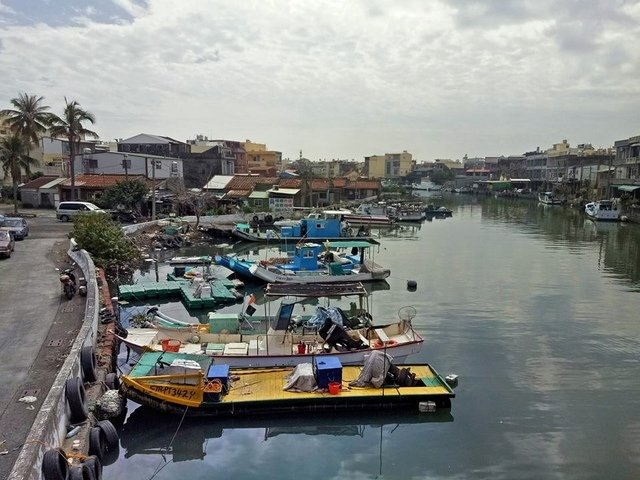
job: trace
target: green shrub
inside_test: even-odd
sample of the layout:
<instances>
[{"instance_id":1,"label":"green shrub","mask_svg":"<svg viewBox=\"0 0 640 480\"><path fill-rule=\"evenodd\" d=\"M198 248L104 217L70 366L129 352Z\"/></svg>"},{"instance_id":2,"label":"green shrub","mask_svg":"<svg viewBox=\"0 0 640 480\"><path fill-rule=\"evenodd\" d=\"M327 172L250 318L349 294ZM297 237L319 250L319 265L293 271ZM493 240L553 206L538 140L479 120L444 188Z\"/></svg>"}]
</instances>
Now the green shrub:
<instances>
[{"instance_id":1,"label":"green shrub","mask_svg":"<svg viewBox=\"0 0 640 480\"><path fill-rule=\"evenodd\" d=\"M133 263L140 260L140 251L124 234L122 228L107 215L100 213L89 213L75 216L72 221L74 225L71 235L75 240L79 248L87 250L91 254L95 264L104 268L119 266L129 266Z\"/></svg>"}]
</instances>

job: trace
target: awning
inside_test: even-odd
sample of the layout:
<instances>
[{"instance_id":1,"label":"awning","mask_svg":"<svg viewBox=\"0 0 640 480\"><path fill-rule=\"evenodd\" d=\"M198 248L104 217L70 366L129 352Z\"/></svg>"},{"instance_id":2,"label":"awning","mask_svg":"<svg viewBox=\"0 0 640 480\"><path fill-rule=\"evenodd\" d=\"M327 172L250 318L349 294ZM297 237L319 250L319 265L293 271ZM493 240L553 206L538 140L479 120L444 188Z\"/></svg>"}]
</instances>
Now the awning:
<instances>
[{"instance_id":1,"label":"awning","mask_svg":"<svg viewBox=\"0 0 640 480\"><path fill-rule=\"evenodd\" d=\"M638 189L640 189L640 186L632 185L619 185L621 186L616 186L617 189L624 192L633 192Z\"/></svg>"}]
</instances>

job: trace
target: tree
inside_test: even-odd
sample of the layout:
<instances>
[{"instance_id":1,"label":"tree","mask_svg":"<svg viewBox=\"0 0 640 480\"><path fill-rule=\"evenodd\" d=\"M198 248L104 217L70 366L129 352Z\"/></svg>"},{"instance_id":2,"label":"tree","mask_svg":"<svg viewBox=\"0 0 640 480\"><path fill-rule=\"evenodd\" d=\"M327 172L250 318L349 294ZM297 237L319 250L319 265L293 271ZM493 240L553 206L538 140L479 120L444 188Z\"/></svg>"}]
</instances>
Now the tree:
<instances>
[{"instance_id":1,"label":"tree","mask_svg":"<svg viewBox=\"0 0 640 480\"><path fill-rule=\"evenodd\" d=\"M21 175L23 168L29 176L31 167L38 164L37 160L28 156L29 144L23 137L16 133L0 140L0 160L2 167L5 176L10 175L12 179L13 187L14 213L18 214L17 192L18 188L18 184L21 180Z\"/></svg>"},{"instance_id":2,"label":"tree","mask_svg":"<svg viewBox=\"0 0 640 480\"><path fill-rule=\"evenodd\" d=\"M0 111L0 116L5 116L6 118L4 123L16 134L26 140L28 144L38 144L40 135L46 132L51 114L47 111L50 107L42 104L45 98L20 92L18 98L13 98L10 102L14 107L14 109L7 109Z\"/></svg>"},{"instance_id":3,"label":"tree","mask_svg":"<svg viewBox=\"0 0 640 480\"><path fill-rule=\"evenodd\" d=\"M77 153L80 141L87 137L94 138L98 138L98 134L84 127L83 122L95 123L95 118L93 114L81 108L80 104L75 100L70 102L65 98L65 106L62 117L52 114L49 115L50 129L50 134L55 137L66 137L68 141L70 150L70 173L71 181L72 199L77 199L77 193L75 187L75 173L74 158Z\"/></svg>"},{"instance_id":4,"label":"tree","mask_svg":"<svg viewBox=\"0 0 640 480\"><path fill-rule=\"evenodd\" d=\"M430 174L430 179L434 184L439 185L443 185L446 181L451 180L456 176L449 170L435 170Z\"/></svg>"},{"instance_id":5,"label":"tree","mask_svg":"<svg viewBox=\"0 0 640 480\"><path fill-rule=\"evenodd\" d=\"M137 210L139 205L149 192L149 188L145 181L141 179L135 179L133 180L126 180L117 182L114 186L107 188L101 198L101 202L105 207L113 209L123 208L129 210Z\"/></svg>"},{"instance_id":6,"label":"tree","mask_svg":"<svg viewBox=\"0 0 640 480\"><path fill-rule=\"evenodd\" d=\"M71 233L79 248L87 250L91 255L96 265L106 268L117 266L129 266L140 259L140 251L125 235L121 227L111 219L109 215L102 213L89 213L77 215L73 218L73 229Z\"/></svg>"}]
</instances>

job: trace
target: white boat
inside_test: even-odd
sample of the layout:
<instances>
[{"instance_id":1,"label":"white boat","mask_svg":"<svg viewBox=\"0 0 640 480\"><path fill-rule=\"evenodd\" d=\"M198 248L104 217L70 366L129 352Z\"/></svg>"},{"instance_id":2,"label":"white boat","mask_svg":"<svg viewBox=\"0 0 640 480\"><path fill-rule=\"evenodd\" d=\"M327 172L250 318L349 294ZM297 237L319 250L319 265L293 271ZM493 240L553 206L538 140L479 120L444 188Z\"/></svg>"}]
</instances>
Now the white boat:
<instances>
[{"instance_id":1,"label":"white boat","mask_svg":"<svg viewBox=\"0 0 640 480\"><path fill-rule=\"evenodd\" d=\"M407 357L420 351L424 340L413 328L411 321L415 315L414 307L403 307L398 311L399 321L378 325L371 325L366 309L362 305L368 296L362 284L344 284L340 285L268 285L265 291L266 297L300 297L291 303L281 303L275 316L265 314L257 323L264 323L264 331L247 330L245 326L256 321L257 317L249 317L245 314L233 316L226 314L211 313L209 325L179 326L175 328L133 328L127 330L127 335L116 335L120 341L135 352L154 351L170 351L193 354L204 354L220 358L224 363L234 367L289 366L311 362L314 356L337 356L343 365L362 364L372 351L382 349L394 358L394 362L403 363ZM357 295L360 299L361 308L353 311L361 325L366 318L367 326L346 330L335 322L335 310L326 318L315 318L323 322L321 326L310 316L303 320L298 315L294 315L294 308L310 297L333 297L336 293L344 295ZM272 303L267 303L264 309L269 309Z\"/></svg>"},{"instance_id":2,"label":"white boat","mask_svg":"<svg viewBox=\"0 0 640 480\"><path fill-rule=\"evenodd\" d=\"M544 192L538 193L538 198L539 202L548 205L560 205L562 200L553 193L554 192L548 191Z\"/></svg>"},{"instance_id":3,"label":"white boat","mask_svg":"<svg viewBox=\"0 0 640 480\"><path fill-rule=\"evenodd\" d=\"M391 225L396 219L395 215L396 213L394 209L385 205L367 204L361 204L351 213L346 213L343 218L351 224L380 225Z\"/></svg>"},{"instance_id":4,"label":"white boat","mask_svg":"<svg viewBox=\"0 0 640 480\"><path fill-rule=\"evenodd\" d=\"M616 202L611 200L599 200L601 201L590 202L585 205L585 212L589 218L599 221L620 221L620 211Z\"/></svg>"}]
</instances>

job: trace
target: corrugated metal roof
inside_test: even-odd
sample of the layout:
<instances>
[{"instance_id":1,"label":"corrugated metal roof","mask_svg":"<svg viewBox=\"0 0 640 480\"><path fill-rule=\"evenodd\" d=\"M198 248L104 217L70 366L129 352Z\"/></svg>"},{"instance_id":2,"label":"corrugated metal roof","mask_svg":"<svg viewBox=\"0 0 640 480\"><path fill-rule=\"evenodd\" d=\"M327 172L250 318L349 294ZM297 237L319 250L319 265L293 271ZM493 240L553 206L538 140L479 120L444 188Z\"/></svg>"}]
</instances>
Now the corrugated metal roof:
<instances>
[{"instance_id":1,"label":"corrugated metal roof","mask_svg":"<svg viewBox=\"0 0 640 480\"><path fill-rule=\"evenodd\" d=\"M296 195L300 190L300 189L280 188L275 189L271 189L267 191L270 193L280 194L287 195Z\"/></svg>"},{"instance_id":2,"label":"corrugated metal roof","mask_svg":"<svg viewBox=\"0 0 640 480\"><path fill-rule=\"evenodd\" d=\"M262 191L254 190L249 196L249 198L258 199L265 199L269 198L269 193L266 191Z\"/></svg>"},{"instance_id":3,"label":"corrugated metal roof","mask_svg":"<svg viewBox=\"0 0 640 480\"><path fill-rule=\"evenodd\" d=\"M37 178L28 182L24 184L19 188L24 189L36 189L41 188L45 185L55 180L58 180L58 177L52 176L43 176L38 178ZM66 179L62 178L63 182Z\"/></svg>"},{"instance_id":4,"label":"corrugated metal roof","mask_svg":"<svg viewBox=\"0 0 640 480\"><path fill-rule=\"evenodd\" d=\"M99 188L105 188L116 185L118 182L125 181L126 177L124 174L119 175L111 174L109 175L101 174L95 175L79 175L75 177L75 183L76 187ZM146 180L147 184L151 182L142 175L128 175L129 180L140 179ZM65 181L59 184L63 187L71 187L71 179L65 179Z\"/></svg>"},{"instance_id":5,"label":"corrugated metal roof","mask_svg":"<svg viewBox=\"0 0 640 480\"><path fill-rule=\"evenodd\" d=\"M234 178L234 176L228 175L214 175L204 187L204 189L209 190L224 190L232 179Z\"/></svg>"}]
</instances>

